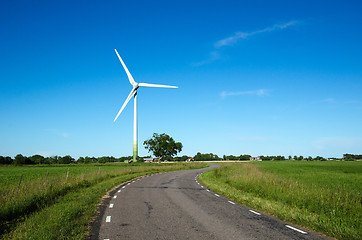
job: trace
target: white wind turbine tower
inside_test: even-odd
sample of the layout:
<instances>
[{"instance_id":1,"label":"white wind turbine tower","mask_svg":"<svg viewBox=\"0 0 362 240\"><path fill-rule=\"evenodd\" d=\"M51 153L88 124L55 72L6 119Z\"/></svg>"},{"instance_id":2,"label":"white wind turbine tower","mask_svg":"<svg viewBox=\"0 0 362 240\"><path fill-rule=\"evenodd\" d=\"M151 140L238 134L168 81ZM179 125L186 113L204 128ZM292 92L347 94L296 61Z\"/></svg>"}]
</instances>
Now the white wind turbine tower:
<instances>
[{"instance_id":1,"label":"white wind turbine tower","mask_svg":"<svg viewBox=\"0 0 362 240\"><path fill-rule=\"evenodd\" d=\"M115 51L126 73L128 77L129 81L133 87L130 93L121 108L114 120L114 122L115 122L125 107L132 97L133 95L134 99L134 115L133 136L133 161L136 162L137 160L138 151L137 132L137 91L139 87L150 87L171 88L178 88L177 86L161 85L157 84L139 83L135 82L135 81L126 66L116 49L115 50Z\"/></svg>"}]
</instances>

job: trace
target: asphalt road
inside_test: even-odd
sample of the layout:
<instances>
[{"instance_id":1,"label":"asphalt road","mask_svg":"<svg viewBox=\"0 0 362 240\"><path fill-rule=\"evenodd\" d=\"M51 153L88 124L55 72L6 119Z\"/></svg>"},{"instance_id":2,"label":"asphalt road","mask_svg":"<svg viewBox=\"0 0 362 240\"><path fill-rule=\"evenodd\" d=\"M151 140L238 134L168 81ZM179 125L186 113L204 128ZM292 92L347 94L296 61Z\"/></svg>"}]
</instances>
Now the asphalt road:
<instances>
[{"instance_id":1,"label":"asphalt road","mask_svg":"<svg viewBox=\"0 0 362 240\"><path fill-rule=\"evenodd\" d=\"M200 184L196 178L199 174L218 165L214 164L205 169L188 170L156 174L137 179L122 186L112 192L110 197L101 208L101 212L91 228L91 239L111 240L120 239L208 239L220 239L224 240L235 239L327 239L320 235L292 225L265 214L233 202L226 198L218 195Z\"/></svg>"}]
</instances>

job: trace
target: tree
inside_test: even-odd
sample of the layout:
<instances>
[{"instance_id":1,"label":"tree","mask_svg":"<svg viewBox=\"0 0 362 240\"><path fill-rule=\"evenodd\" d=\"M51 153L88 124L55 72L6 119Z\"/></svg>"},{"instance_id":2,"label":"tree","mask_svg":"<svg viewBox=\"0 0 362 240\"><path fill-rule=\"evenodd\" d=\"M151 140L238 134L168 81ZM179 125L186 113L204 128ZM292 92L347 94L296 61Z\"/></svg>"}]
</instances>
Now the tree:
<instances>
[{"instance_id":1,"label":"tree","mask_svg":"<svg viewBox=\"0 0 362 240\"><path fill-rule=\"evenodd\" d=\"M13 163L13 159L12 158L8 156L6 157L0 156L0 164L12 164Z\"/></svg>"},{"instance_id":2,"label":"tree","mask_svg":"<svg viewBox=\"0 0 362 240\"><path fill-rule=\"evenodd\" d=\"M219 160L219 157L215 154L211 153L207 153L203 154L199 152L194 156L194 160L197 161L206 161Z\"/></svg>"},{"instance_id":3,"label":"tree","mask_svg":"<svg viewBox=\"0 0 362 240\"><path fill-rule=\"evenodd\" d=\"M48 157L46 161L50 164L58 164L59 162L60 157L56 155L54 156L52 156Z\"/></svg>"},{"instance_id":4,"label":"tree","mask_svg":"<svg viewBox=\"0 0 362 240\"><path fill-rule=\"evenodd\" d=\"M159 157L166 158L171 157L179 152L181 152L182 148L183 147L181 142L175 142L173 138L168 135L164 133L160 134L156 133L154 133L152 137L144 142L145 148L149 150L148 151L153 153L154 156Z\"/></svg>"},{"instance_id":5,"label":"tree","mask_svg":"<svg viewBox=\"0 0 362 240\"><path fill-rule=\"evenodd\" d=\"M317 156L313 159L315 160L322 161L326 161L326 159L320 156Z\"/></svg>"},{"instance_id":6,"label":"tree","mask_svg":"<svg viewBox=\"0 0 362 240\"><path fill-rule=\"evenodd\" d=\"M36 154L38 155L34 155L30 157L30 160L36 164L44 164L45 162L45 158L43 156Z\"/></svg>"},{"instance_id":7,"label":"tree","mask_svg":"<svg viewBox=\"0 0 362 240\"><path fill-rule=\"evenodd\" d=\"M250 160L251 155L243 154L245 155L240 155L239 159L245 161L246 160Z\"/></svg>"},{"instance_id":8,"label":"tree","mask_svg":"<svg viewBox=\"0 0 362 240\"><path fill-rule=\"evenodd\" d=\"M89 163L97 163L98 160L96 159L98 158L86 156L84 159L84 163L88 164Z\"/></svg>"},{"instance_id":9,"label":"tree","mask_svg":"<svg viewBox=\"0 0 362 240\"><path fill-rule=\"evenodd\" d=\"M237 156L232 155L226 156L224 155L225 158L223 159L228 160L239 160L239 157Z\"/></svg>"},{"instance_id":10,"label":"tree","mask_svg":"<svg viewBox=\"0 0 362 240\"><path fill-rule=\"evenodd\" d=\"M25 164L26 157L25 157L21 154L17 154L14 159L13 163L16 165L20 165Z\"/></svg>"},{"instance_id":11,"label":"tree","mask_svg":"<svg viewBox=\"0 0 362 240\"><path fill-rule=\"evenodd\" d=\"M69 164L74 162L74 158L73 158L69 155L65 155L67 156L61 157L59 159L59 163L62 164Z\"/></svg>"}]
</instances>

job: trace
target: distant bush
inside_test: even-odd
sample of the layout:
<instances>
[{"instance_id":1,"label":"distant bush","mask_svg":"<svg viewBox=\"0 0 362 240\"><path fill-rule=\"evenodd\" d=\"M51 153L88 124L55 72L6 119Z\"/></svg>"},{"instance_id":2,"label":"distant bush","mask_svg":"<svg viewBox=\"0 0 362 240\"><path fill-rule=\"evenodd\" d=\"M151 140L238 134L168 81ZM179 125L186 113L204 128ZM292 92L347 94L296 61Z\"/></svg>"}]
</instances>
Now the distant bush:
<instances>
[{"instance_id":1,"label":"distant bush","mask_svg":"<svg viewBox=\"0 0 362 240\"><path fill-rule=\"evenodd\" d=\"M362 155L346 154L344 154L343 157L343 159L347 161L362 160Z\"/></svg>"}]
</instances>

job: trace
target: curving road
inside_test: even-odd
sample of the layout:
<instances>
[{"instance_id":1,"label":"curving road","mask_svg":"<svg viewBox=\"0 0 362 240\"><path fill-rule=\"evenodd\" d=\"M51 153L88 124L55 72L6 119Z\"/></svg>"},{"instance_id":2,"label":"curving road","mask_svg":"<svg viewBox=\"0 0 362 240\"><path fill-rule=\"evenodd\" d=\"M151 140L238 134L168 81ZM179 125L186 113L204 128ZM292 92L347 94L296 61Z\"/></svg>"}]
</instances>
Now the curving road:
<instances>
[{"instance_id":1,"label":"curving road","mask_svg":"<svg viewBox=\"0 0 362 240\"><path fill-rule=\"evenodd\" d=\"M220 196L198 183L197 176L208 169L219 167L213 163L209 168L171 172L152 175L137 179L120 187L111 193L111 197L102 205L100 214L94 223L91 230L91 239L111 240L120 239L206 239L279 239L327 239L321 235L296 227L272 217L235 203L224 197Z\"/></svg>"}]
</instances>

